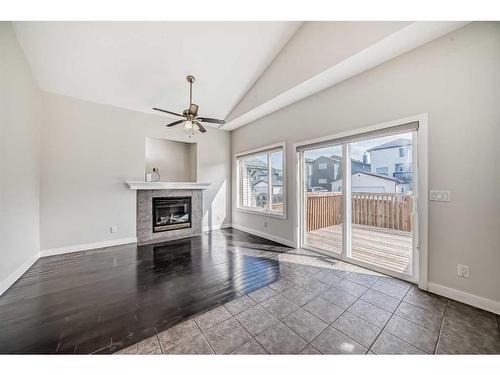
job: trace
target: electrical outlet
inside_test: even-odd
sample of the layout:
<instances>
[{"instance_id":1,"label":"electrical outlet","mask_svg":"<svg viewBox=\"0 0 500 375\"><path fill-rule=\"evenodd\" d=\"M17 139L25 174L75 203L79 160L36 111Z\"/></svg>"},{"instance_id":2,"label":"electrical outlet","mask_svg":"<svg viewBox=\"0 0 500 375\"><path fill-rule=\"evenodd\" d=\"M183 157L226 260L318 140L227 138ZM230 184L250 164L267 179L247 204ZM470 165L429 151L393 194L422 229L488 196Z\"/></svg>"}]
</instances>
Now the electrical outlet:
<instances>
[{"instance_id":1,"label":"electrical outlet","mask_svg":"<svg viewBox=\"0 0 500 375\"><path fill-rule=\"evenodd\" d=\"M458 275L459 277L468 278L469 276L469 268L467 265L463 265L459 264L458 267Z\"/></svg>"},{"instance_id":2,"label":"electrical outlet","mask_svg":"<svg viewBox=\"0 0 500 375\"><path fill-rule=\"evenodd\" d=\"M431 190L430 193L430 200L433 201L447 202L451 201L451 192L449 191L443 191Z\"/></svg>"},{"instance_id":3,"label":"electrical outlet","mask_svg":"<svg viewBox=\"0 0 500 375\"><path fill-rule=\"evenodd\" d=\"M116 226L111 226L110 229L110 233L116 233L118 229L118 227Z\"/></svg>"}]
</instances>

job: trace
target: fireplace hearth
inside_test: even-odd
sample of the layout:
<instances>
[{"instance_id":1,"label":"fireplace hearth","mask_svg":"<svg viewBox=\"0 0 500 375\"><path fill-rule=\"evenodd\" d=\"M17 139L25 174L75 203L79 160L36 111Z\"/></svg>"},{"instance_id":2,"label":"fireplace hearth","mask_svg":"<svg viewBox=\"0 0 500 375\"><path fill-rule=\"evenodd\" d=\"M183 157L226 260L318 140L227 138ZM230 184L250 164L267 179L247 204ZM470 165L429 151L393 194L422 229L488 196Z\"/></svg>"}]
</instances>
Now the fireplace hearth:
<instances>
[{"instance_id":1,"label":"fireplace hearth","mask_svg":"<svg viewBox=\"0 0 500 375\"><path fill-rule=\"evenodd\" d=\"M191 197L152 197L152 203L153 233L175 230L186 228L191 228Z\"/></svg>"}]
</instances>

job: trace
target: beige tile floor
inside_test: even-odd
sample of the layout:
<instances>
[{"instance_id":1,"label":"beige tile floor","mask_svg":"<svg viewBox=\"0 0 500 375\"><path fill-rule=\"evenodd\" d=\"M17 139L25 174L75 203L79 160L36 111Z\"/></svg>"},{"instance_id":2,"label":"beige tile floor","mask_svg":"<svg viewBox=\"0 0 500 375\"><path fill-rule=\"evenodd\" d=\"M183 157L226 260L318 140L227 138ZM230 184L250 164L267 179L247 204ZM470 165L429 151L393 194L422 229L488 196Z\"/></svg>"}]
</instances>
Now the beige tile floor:
<instances>
[{"instance_id":1,"label":"beige tile floor","mask_svg":"<svg viewBox=\"0 0 500 375\"><path fill-rule=\"evenodd\" d=\"M421 291L414 285L339 261L299 250L293 250L284 254L252 250L252 256L269 257L279 261L280 277L276 282L237 298L223 305L198 315L154 336L122 350L116 354L487 354L500 353L499 316L435 295Z\"/></svg>"}]
</instances>

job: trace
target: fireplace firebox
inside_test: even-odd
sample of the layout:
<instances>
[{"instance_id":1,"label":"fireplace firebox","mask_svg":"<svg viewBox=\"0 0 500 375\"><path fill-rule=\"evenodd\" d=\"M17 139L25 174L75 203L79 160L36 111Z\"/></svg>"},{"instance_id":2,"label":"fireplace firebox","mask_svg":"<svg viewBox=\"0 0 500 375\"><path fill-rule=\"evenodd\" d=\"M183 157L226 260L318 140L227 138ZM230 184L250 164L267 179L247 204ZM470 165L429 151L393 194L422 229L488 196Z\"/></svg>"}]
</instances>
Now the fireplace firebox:
<instances>
[{"instance_id":1,"label":"fireplace firebox","mask_svg":"<svg viewBox=\"0 0 500 375\"><path fill-rule=\"evenodd\" d=\"M187 228L191 228L191 197L154 197L152 202L153 220L153 232L160 232Z\"/></svg>"}]
</instances>

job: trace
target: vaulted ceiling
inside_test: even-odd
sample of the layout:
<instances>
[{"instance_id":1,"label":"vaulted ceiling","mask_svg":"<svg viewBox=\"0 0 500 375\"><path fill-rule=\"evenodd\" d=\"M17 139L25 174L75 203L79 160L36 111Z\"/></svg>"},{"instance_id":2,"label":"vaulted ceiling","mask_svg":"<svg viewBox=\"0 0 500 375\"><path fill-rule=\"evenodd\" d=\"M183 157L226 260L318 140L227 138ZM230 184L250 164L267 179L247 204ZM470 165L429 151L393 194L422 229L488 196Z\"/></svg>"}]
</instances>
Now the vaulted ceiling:
<instances>
[{"instance_id":1,"label":"vaulted ceiling","mask_svg":"<svg viewBox=\"0 0 500 375\"><path fill-rule=\"evenodd\" d=\"M158 107L181 113L188 105L188 87L185 77L189 74L195 74L194 102L200 106L200 116L226 119L227 123L220 129L233 130L316 93L461 27L468 22L333 22L51 22L15 22L14 28L40 88L45 91L143 112L154 113L151 108Z\"/></svg>"},{"instance_id":2,"label":"vaulted ceiling","mask_svg":"<svg viewBox=\"0 0 500 375\"><path fill-rule=\"evenodd\" d=\"M150 108L156 106L181 112L188 104L188 87L185 78L187 74L195 74L194 102L200 105L200 114L209 117L226 118L298 28L301 22L15 22L14 27L19 41L31 66L34 76L42 90L58 94L144 112L152 112Z\"/></svg>"}]
</instances>

